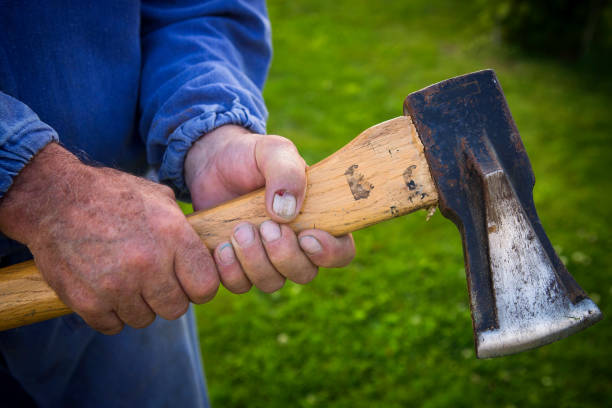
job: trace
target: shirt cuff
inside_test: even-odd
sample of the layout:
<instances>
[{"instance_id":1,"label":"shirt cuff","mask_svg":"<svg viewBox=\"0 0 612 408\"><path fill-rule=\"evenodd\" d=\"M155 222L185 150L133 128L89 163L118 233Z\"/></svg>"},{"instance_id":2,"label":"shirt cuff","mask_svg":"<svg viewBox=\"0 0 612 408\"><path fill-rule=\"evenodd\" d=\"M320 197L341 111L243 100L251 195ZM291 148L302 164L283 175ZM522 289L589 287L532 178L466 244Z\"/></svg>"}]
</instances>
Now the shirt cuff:
<instances>
[{"instance_id":1,"label":"shirt cuff","mask_svg":"<svg viewBox=\"0 0 612 408\"><path fill-rule=\"evenodd\" d=\"M0 145L0 198L4 196L13 183L14 179L36 154L50 143L59 141L57 133L49 126L39 120L34 120L27 123Z\"/></svg>"},{"instance_id":2,"label":"shirt cuff","mask_svg":"<svg viewBox=\"0 0 612 408\"><path fill-rule=\"evenodd\" d=\"M255 133L266 134L265 124L261 119L251 114L244 106L236 104L230 111L210 111L189 120L182 124L170 135L159 171L159 177L160 181L173 187L178 199L190 201L190 193L186 185L184 177L184 162L188 151L194 142L203 135L223 125L231 124L241 126Z\"/></svg>"}]
</instances>

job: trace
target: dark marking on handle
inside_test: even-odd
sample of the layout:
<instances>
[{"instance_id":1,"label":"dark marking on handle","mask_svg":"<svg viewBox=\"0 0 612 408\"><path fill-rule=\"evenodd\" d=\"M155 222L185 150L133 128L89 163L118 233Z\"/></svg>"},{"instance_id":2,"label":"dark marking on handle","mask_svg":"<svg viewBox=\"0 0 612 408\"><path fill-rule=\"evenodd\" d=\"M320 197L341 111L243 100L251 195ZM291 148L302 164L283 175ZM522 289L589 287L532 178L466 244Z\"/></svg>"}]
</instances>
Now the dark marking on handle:
<instances>
[{"instance_id":1,"label":"dark marking on handle","mask_svg":"<svg viewBox=\"0 0 612 408\"><path fill-rule=\"evenodd\" d=\"M416 170L416 165L410 165L402 174L406 185L410 191L412 191L416 190L417 186L415 182L412 178L412 173L415 168Z\"/></svg>"},{"instance_id":2,"label":"dark marking on handle","mask_svg":"<svg viewBox=\"0 0 612 408\"><path fill-rule=\"evenodd\" d=\"M351 192L355 200L363 199L367 199L369 197L370 191L375 187L365 179L364 175L354 171L358 168L358 164L353 164L346 170L345 175L347 179Z\"/></svg>"},{"instance_id":3,"label":"dark marking on handle","mask_svg":"<svg viewBox=\"0 0 612 408\"><path fill-rule=\"evenodd\" d=\"M390 211L393 217L395 217L399 215L399 211L398 211L396 206L391 206L390 209Z\"/></svg>"}]
</instances>

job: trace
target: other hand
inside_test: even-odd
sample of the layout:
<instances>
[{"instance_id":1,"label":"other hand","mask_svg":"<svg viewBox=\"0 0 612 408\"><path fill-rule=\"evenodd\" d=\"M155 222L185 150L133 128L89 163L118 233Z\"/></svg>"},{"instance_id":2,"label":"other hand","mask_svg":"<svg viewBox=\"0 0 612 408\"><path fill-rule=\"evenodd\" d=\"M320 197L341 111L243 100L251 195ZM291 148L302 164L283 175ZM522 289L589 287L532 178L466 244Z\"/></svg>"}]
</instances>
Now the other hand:
<instances>
[{"instance_id":1,"label":"other hand","mask_svg":"<svg viewBox=\"0 0 612 408\"><path fill-rule=\"evenodd\" d=\"M264 292L272 292L282 287L286 278L301 284L309 282L316 276L318 267L339 267L347 265L353 259L355 251L353 238L350 234L337 238L321 230L313 229L302 231L298 236L285 224L296 217L304 200L306 185L305 163L292 142L280 136L254 134L239 126L225 125L205 135L195 143L189 151L185 163L185 178L191 193L195 211L205 209L265 186L266 210L271 219L257 226L245 222L236 226L232 236L213 251L221 281L226 288L235 293L247 292L253 284Z\"/></svg>"}]
</instances>

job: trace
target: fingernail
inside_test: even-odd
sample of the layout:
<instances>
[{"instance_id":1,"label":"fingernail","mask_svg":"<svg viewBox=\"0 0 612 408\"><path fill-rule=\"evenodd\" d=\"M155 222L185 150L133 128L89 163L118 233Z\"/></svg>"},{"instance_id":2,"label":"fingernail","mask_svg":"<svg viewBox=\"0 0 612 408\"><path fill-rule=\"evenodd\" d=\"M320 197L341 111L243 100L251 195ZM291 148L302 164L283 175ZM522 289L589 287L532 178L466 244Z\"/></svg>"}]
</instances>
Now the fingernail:
<instances>
[{"instance_id":1,"label":"fingernail","mask_svg":"<svg viewBox=\"0 0 612 408\"><path fill-rule=\"evenodd\" d=\"M235 230L233 235L237 243L242 247L248 246L254 239L254 234L253 227L249 224L242 224Z\"/></svg>"},{"instance_id":2,"label":"fingernail","mask_svg":"<svg viewBox=\"0 0 612 408\"><path fill-rule=\"evenodd\" d=\"M273 201L273 210L279 217L286 218L291 218L295 215L296 205L296 198L291 194L285 191L280 191L275 194Z\"/></svg>"},{"instance_id":3,"label":"fingernail","mask_svg":"<svg viewBox=\"0 0 612 408\"><path fill-rule=\"evenodd\" d=\"M260 225L260 232L262 236L265 241L270 242L277 240L281 237L281 231L279 225L271 220L267 220Z\"/></svg>"},{"instance_id":4,"label":"fingernail","mask_svg":"<svg viewBox=\"0 0 612 408\"><path fill-rule=\"evenodd\" d=\"M235 255L232 246L228 241L227 243L225 243L219 248L218 253L221 263L228 265L234 262L235 262Z\"/></svg>"},{"instance_id":5,"label":"fingernail","mask_svg":"<svg viewBox=\"0 0 612 408\"><path fill-rule=\"evenodd\" d=\"M322 250L322 247L318 240L312 236L305 235L307 236L304 236L299 239L300 245L304 251L305 251L310 254L314 254Z\"/></svg>"}]
</instances>

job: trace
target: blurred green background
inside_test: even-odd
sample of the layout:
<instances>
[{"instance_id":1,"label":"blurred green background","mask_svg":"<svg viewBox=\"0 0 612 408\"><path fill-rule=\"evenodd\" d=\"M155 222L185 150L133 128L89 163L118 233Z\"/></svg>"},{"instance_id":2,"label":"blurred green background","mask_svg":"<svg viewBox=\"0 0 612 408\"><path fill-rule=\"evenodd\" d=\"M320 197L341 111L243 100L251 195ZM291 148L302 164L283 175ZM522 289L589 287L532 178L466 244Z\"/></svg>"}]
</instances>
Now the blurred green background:
<instances>
[{"instance_id":1,"label":"blurred green background","mask_svg":"<svg viewBox=\"0 0 612 408\"><path fill-rule=\"evenodd\" d=\"M331 154L369 126L399 115L406 94L449 77L486 68L495 68L536 173L535 199L544 227L568 269L609 318L590 329L544 348L509 357L482 361L475 359L460 237L453 224L437 214L427 223L423 211L355 233L358 255L349 268L322 271L312 284L301 286L288 282L281 291L268 295L255 290L237 297L222 289L214 301L197 309L201 343L212 403L216 407L525 407L609 407L612 389L612 282L611 273L612 213L612 87L610 58L598 48L610 42L599 25L585 49L583 39L573 45L567 32L554 39L555 48L537 43L533 48L520 43L536 36L517 37L514 5L522 1L379 1L269 0L275 55L265 93L270 115L268 132L291 137L310 165ZM601 20L611 22L609 6Z\"/></svg>"}]
</instances>

